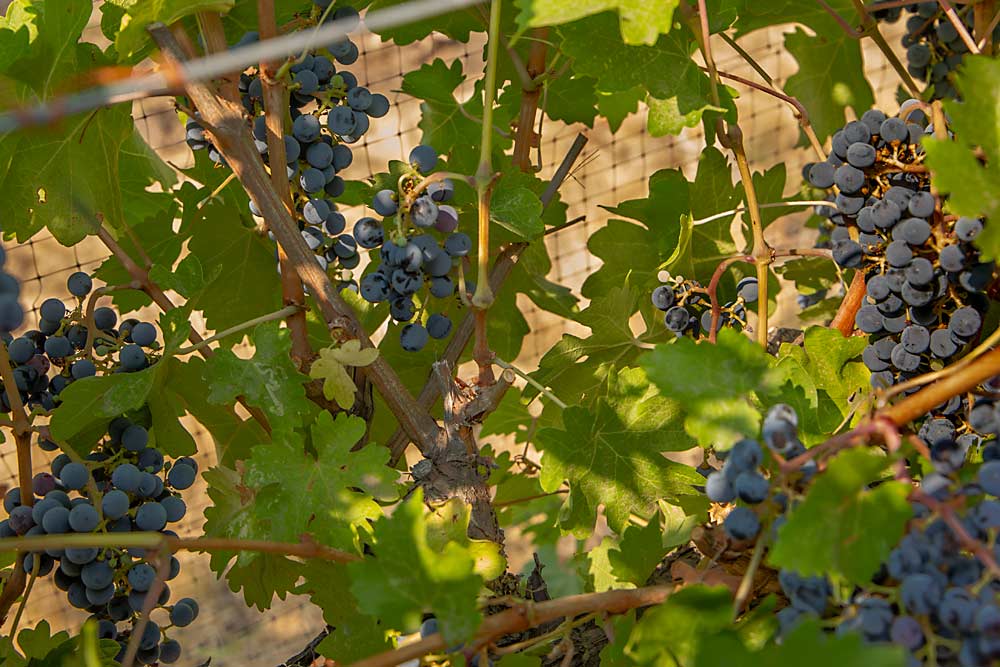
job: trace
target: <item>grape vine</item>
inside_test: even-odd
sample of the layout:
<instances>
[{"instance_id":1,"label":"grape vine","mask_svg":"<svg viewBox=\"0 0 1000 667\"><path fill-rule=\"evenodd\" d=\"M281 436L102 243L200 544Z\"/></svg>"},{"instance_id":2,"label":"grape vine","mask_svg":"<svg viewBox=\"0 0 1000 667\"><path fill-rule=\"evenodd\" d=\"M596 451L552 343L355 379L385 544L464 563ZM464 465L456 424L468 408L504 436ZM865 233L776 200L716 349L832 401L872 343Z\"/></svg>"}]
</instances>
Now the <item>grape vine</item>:
<instances>
[{"instance_id":1,"label":"grape vine","mask_svg":"<svg viewBox=\"0 0 1000 667\"><path fill-rule=\"evenodd\" d=\"M205 664L249 649L206 644L226 626L219 601L191 580L187 559L201 558L246 605L268 614L275 600L295 596L322 612L323 628L302 628L294 657L271 655L287 636L248 640L255 661L364 667L799 664L986 667L1000 663L1000 229L997 197L1000 8L994 0L761 2L755 0L583 3L549 0L290 0L99 3L101 43L83 33L94 6L84 0L15 0L0 21L0 65L12 108L0 114L5 247L0 255L0 429L18 464L0 514L0 662L17 666ZM619 148L638 122L657 151L667 135L705 142L696 160L649 173ZM130 103L152 97L167 99L186 153L167 162L137 129ZM41 233L70 248L91 240L105 256L67 271L40 266L36 299L22 253L42 248ZM757 99L779 106L801 147L773 138L746 114ZM795 73L776 77L754 34L779 35ZM596 258L559 285L550 252ZM52 582L66 618L40 619L34 608ZM377 73L387 53L420 61L390 80ZM615 195L645 181L645 196L615 202ZM869 40L887 63L875 73Z\"/></svg>"}]
</instances>

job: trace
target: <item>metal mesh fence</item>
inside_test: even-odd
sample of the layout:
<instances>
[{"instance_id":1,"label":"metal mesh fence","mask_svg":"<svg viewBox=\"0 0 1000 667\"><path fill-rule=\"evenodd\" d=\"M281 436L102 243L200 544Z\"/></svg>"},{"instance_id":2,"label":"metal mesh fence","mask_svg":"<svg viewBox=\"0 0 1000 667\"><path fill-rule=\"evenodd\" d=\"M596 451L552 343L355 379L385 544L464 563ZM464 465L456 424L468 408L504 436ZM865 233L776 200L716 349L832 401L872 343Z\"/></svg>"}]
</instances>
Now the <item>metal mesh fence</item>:
<instances>
[{"instance_id":1,"label":"metal mesh fence","mask_svg":"<svg viewBox=\"0 0 1000 667\"><path fill-rule=\"evenodd\" d=\"M614 136L600 120L594 129L546 121L540 148L532 153L543 179L551 176L579 131L590 137L584 154L560 190L570 218L585 217L585 221L545 238L554 265L549 278L579 292L580 284L600 263L585 246L588 236L607 222L609 215L601 206L647 195L647 178L660 168L679 168L692 178L705 140L700 128L687 131L677 137L653 138L645 130L645 113L631 115ZM295 653L324 626L320 614L304 597L278 601L266 614L252 610L209 570L207 556L181 553L182 575L170 583L175 597L190 595L198 599L203 613L197 622L177 635L186 649L180 665L201 665L210 657L214 665L277 665ZM482 42L466 45L436 36L402 48L369 35L358 44L363 55L351 69L364 85L391 98L391 113L374 123L370 132L355 148L355 159L347 178L362 178L384 169L389 159L402 159L419 140L419 101L398 92L403 74L437 58L462 61L470 77L482 71ZM23 305L33 312L48 296L65 296L65 278L76 270L93 270L109 253L92 239L67 249L44 232L22 245L6 244L10 268L23 283ZM787 166L788 190L800 183L800 168L809 159L807 151L797 147L799 131L789 107L775 98L743 88L738 104L751 166L759 171L782 161ZM169 163L183 168L192 160L170 99L136 101L133 110L137 126L150 145ZM85 616L67 605L64 594L46 580L38 581L20 627L30 627L44 618L56 628L76 628ZM532 369L541 355L565 332L578 332L579 327L537 310L525 297L518 302L533 329L517 362L522 368ZM778 82L783 82L797 67L783 49L780 29L754 33L743 44ZM879 103L891 107L896 87L895 76L877 49L865 48L865 63ZM200 533L207 496L201 480L186 495L190 512L176 531L183 536ZM768 230L783 240L782 245L811 244L802 213L786 217ZM718 68L755 79L755 75L735 52L718 49ZM16 485L16 460L11 446L0 448L0 483ZM794 311L794 296L785 293L779 300L779 314ZM97 12L85 37L101 44ZM203 469L214 463L210 445L199 456ZM46 469L52 456L38 454L36 470ZM190 424L199 442L208 442L196 423ZM349 220L357 218L361 211L344 211ZM471 85L459 93L471 94Z\"/></svg>"}]
</instances>

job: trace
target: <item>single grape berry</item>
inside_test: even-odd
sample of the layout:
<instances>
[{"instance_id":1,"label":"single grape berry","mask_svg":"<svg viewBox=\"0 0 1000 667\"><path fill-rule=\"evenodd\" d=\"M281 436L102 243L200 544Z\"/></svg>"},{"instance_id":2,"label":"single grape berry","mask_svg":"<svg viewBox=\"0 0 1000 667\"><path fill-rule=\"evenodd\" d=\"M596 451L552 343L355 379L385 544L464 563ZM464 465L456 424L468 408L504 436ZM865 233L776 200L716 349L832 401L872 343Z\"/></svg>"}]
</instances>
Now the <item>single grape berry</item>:
<instances>
[{"instance_id":1,"label":"single grape berry","mask_svg":"<svg viewBox=\"0 0 1000 667\"><path fill-rule=\"evenodd\" d=\"M756 514L748 508L740 506L733 509L725 519L723 523L723 527L727 535L731 538L738 541L750 540L757 536L760 530L760 522Z\"/></svg>"},{"instance_id":2,"label":"single grape berry","mask_svg":"<svg viewBox=\"0 0 1000 667\"><path fill-rule=\"evenodd\" d=\"M409 162L421 173L426 175L435 169L438 159L438 155L436 150L430 146L426 145L418 145L412 149L409 155Z\"/></svg>"},{"instance_id":3,"label":"single grape berry","mask_svg":"<svg viewBox=\"0 0 1000 667\"><path fill-rule=\"evenodd\" d=\"M400 334L400 343L404 350L410 352L416 352L421 350L427 343L429 339L429 331L423 326L416 323L412 323L404 326Z\"/></svg>"},{"instance_id":4,"label":"single grape berry","mask_svg":"<svg viewBox=\"0 0 1000 667\"><path fill-rule=\"evenodd\" d=\"M90 276L83 272L78 271L70 275L67 281L67 288L69 292L75 296L82 298L89 294L93 286L93 282Z\"/></svg>"}]
</instances>

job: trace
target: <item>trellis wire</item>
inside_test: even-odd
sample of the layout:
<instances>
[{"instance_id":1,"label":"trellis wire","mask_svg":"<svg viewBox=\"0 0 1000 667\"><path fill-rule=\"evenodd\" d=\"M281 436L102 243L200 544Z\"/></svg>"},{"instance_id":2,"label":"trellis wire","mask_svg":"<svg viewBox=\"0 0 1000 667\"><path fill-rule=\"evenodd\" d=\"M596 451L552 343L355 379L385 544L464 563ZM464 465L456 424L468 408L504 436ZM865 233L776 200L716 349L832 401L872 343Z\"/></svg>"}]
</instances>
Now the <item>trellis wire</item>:
<instances>
[{"instance_id":1,"label":"trellis wire","mask_svg":"<svg viewBox=\"0 0 1000 667\"><path fill-rule=\"evenodd\" d=\"M313 29L300 31L193 59L171 69L144 75L134 75L115 83L99 86L32 106L0 114L0 135L26 126L48 124L65 116L80 113L111 104L126 102L156 94L162 94L187 82L213 79L228 73L237 72L264 61L276 61L343 39L359 28L354 18L345 18L326 23ZM369 32L377 32L478 4L482 0L415 0L411 2L368 13L360 27Z\"/></svg>"}]
</instances>

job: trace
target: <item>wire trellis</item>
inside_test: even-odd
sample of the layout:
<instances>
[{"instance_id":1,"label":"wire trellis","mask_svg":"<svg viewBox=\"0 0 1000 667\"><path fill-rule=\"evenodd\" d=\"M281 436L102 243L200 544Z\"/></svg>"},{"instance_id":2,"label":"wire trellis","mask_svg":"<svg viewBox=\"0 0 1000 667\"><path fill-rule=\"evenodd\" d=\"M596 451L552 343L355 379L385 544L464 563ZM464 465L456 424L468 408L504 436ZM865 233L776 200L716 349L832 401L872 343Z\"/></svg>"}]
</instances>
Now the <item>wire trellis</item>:
<instances>
[{"instance_id":1,"label":"wire trellis","mask_svg":"<svg viewBox=\"0 0 1000 667\"><path fill-rule=\"evenodd\" d=\"M584 216L584 222L545 237L553 265L549 279L568 286L577 294L584 280L600 263L587 249L587 238L605 224L610 214L599 206L647 196L647 178L659 169L678 168L693 179L705 137L699 127L675 137L653 138L645 130L645 113L631 115L614 135L601 120L594 128L545 121L538 153L533 151L541 178L549 178L580 131L590 137L585 152L559 191L570 219ZM176 597L190 595L198 598L202 611L200 619L177 636L184 647L181 666L201 665L210 657L213 665L243 664L258 667L273 667L297 652L323 628L321 613L304 598L291 596L263 614L251 609L208 569L208 556L181 552L182 575L171 583ZM468 76L478 76L482 70L482 41L462 44L437 35L401 48L369 33L356 40L362 55L352 69L364 86L391 97L391 113L374 123L368 135L355 146L355 160L346 177L356 179L383 170L390 159L402 159L419 140L420 102L399 92L403 74L437 58L462 61ZM92 271L108 254L101 244L88 241L66 249L44 231L21 245L7 244L9 268L23 283L22 300L31 320L44 297L66 296L65 278L76 270ZM799 128L788 107L772 97L745 90L738 102L747 151L754 168L760 170L781 162L787 166L787 192L800 182L800 169L810 155L798 146ZM136 127L154 150L170 163L183 166L192 160L170 98L147 98L132 103ZM564 334L586 331L581 327L536 309L528 299L517 301L532 329L515 364L530 371L543 353ZM77 628L86 616L70 607L49 579L37 582L21 627L30 627L44 618L55 628ZM782 46L782 30L772 28L740 40L777 81L784 82L796 67ZM877 50L865 48L865 63L879 103L891 106L897 85L894 75ZM200 533L208 500L202 480L185 495L190 511L176 531L183 536ZM811 232L804 230L802 213L788 216L771 228L787 244L811 245ZM722 50L717 59L720 69L753 78L753 72L735 53ZM0 448L0 483L15 484L16 461L11 447ZM207 436L193 420L189 426L201 446L200 461L203 469L215 463ZM530 557L530 545L515 542L506 546L515 569ZM101 42L97 11L84 38ZM38 470L45 469L52 458L39 455L35 463ZM357 219L360 209L344 211L349 219Z\"/></svg>"}]
</instances>

